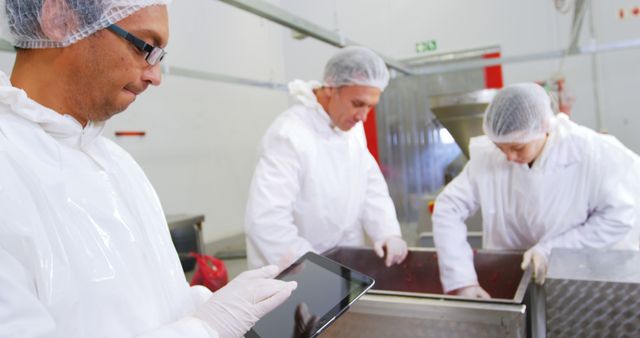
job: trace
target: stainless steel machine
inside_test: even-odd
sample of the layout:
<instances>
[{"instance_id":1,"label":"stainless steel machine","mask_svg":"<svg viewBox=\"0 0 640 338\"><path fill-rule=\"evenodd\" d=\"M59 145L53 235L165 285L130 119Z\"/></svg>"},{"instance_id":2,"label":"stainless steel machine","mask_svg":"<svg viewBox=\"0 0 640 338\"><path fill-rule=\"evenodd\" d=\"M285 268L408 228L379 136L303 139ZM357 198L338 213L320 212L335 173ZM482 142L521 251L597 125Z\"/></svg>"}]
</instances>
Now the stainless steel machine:
<instances>
[{"instance_id":1,"label":"stainless steel machine","mask_svg":"<svg viewBox=\"0 0 640 338\"><path fill-rule=\"evenodd\" d=\"M412 248L406 260L401 264L387 269L370 248L339 247L326 253L327 257L371 276L377 281L375 287L323 333L323 337L531 337L539 338L574 337L640 337L640 251L609 251L590 249L554 249L550 259L547 278L544 286L530 284L531 270L520 271L521 253L479 250L474 252L474 262L480 285L492 295L492 300L478 300L442 294L436 252L432 249Z\"/></svg>"},{"instance_id":2,"label":"stainless steel machine","mask_svg":"<svg viewBox=\"0 0 640 338\"><path fill-rule=\"evenodd\" d=\"M445 183L445 168L461 154L460 148L451 137L443 137L449 134L433 113L430 106L430 96L473 91L485 86L484 72L480 69L445 74L399 77L392 79L384 92L376 109L376 117L379 145L380 165L388 184L390 193L396 207L399 220L403 223L417 223L418 213L424 206L421 200L424 194L437 192Z\"/></svg>"},{"instance_id":3,"label":"stainless steel machine","mask_svg":"<svg viewBox=\"0 0 640 338\"><path fill-rule=\"evenodd\" d=\"M535 320L538 326L545 327L546 337L640 337L640 251L605 251L589 249L554 249L550 260L547 280L544 286L544 297L546 309L542 308L536 312Z\"/></svg>"},{"instance_id":4,"label":"stainless steel machine","mask_svg":"<svg viewBox=\"0 0 640 338\"><path fill-rule=\"evenodd\" d=\"M376 110L381 168L385 176L400 222L416 226L407 226L407 230L418 231L409 238L420 238L416 245L432 245L431 222L428 206L445 184L460 172L468 159L468 138L482 134L482 113L496 92L492 89L483 89L487 84L485 70L479 68L450 72L393 78L386 89ZM474 60L479 60L490 54L498 53L500 48L494 46L473 50L402 60L413 70L419 71L427 67L431 67L452 58ZM469 220L472 245L479 247L481 243L479 214Z\"/></svg>"},{"instance_id":5,"label":"stainless steel machine","mask_svg":"<svg viewBox=\"0 0 640 338\"><path fill-rule=\"evenodd\" d=\"M521 253L507 252L477 251L474 258L480 284L494 297L491 301L466 299L462 297L443 294L439 278L436 252L432 249L412 248L406 260L400 265L386 268L381 260L368 248L340 247L324 254L329 258L376 278L376 284L371 292L363 297L345 314L323 333L323 337L526 337L526 307L524 300L531 274L530 270L524 271L520 270Z\"/></svg>"},{"instance_id":6,"label":"stainless steel machine","mask_svg":"<svg viewBox=\"0 0 640 338\"><path fill-rule=\"evenodd\" d=\"M449 94L434 96L430 97L431 110L453 137L460 147L465 156L469 159L469 142L470 138L484 134L482 127L483 116L486 109L498 90L494 89L483 89L469 92Z\"/></svg>"},{"instance_id":7,"label":"stainless steel machine","mask_svg":"<svg viewBox=\"0 0 640 338\"><path fill-rule=\"evenodd\" d=\"M497 89L484 89L461 93L437 95L430 98L431 110L448 131L459 146L463 153L445 168L445 184L461 171L469 157L469 146L470 138L483 134L482 124L484 112L496 93ZM420 210L418 222L419 244L426 247L433 247L433 232L430 209L425 208ZM482 219L480 210L467 220L469 243L475 248L482 248ZM438 192L431 194L425 194L423 198L425 205L434 202Z\"/></svg>"}]
</instances>

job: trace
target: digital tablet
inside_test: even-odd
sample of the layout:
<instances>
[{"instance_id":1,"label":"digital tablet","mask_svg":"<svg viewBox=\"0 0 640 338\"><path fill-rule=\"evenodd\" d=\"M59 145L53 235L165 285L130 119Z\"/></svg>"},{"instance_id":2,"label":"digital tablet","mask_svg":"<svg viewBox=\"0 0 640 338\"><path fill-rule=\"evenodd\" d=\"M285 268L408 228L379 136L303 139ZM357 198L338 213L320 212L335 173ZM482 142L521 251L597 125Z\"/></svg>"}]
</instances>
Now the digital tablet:
<instances>
[{"instance_id":1,"label":"digital tablet","mask_svg":"<svg viewBox=\"0 0 640 338\"><path fill-rule=\"evenodd\" d=\"M353 303L373 286L375 282L372 278L344 266L332 260L314 253L308 252L289 267L280 273L276 278L285 281L296 281L298 285L289 298L285 302L262 318L257 323L244 337L251 338L289 338L294 337L296 307L302 303L306 304L310 314L318 317L319 321L312 331L311 337L316 337L337 318L349 308Z\"/></svg>"}]
</instances>

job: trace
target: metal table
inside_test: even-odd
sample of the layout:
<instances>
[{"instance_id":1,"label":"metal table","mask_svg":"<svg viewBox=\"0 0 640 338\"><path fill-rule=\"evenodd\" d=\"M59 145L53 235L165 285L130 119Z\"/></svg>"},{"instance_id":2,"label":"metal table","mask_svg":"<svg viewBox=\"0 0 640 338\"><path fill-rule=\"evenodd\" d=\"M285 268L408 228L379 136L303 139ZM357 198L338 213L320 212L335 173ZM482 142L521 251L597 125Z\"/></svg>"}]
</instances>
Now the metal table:
<instances>
[{"instance_id":1,"label":"metal table","mask_svg":"<svg viewBox=\"0 0 640 338\"><path fill-rule=\"evenodd\" d=\"M195 259L188 254L191 252L204 253L204 245L202 232L204 219L204 215L173 214L175 215L166 215L166 218L174 246L178 252L183 269L185 272L190 271L195 267Z\"/></svg>"}]
</instances>

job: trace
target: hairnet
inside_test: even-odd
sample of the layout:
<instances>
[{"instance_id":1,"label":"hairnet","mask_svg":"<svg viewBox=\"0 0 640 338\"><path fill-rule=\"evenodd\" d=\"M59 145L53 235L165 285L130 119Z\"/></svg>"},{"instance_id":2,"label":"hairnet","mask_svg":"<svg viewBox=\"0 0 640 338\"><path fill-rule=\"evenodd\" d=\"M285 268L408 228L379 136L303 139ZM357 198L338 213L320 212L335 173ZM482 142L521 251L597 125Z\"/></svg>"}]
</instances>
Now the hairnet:
<instances>
[{"instance_id":1,"label":"hairnet","mask_svg":"<svg viewBox=\"0 0 640 338\"><path fill-rule=\"evenodd\" d=\"M554 117L549 96L541 86L533 83L525 83L507 86L498 92L486 110L483 123L484 133L495 143L525 143L541 137L549 130L551 121Z\"/></svg>"},{"instance_id":2,"label":"hairnet","mask_svg":"<svg viewBox=\"0 0 640 338\"><path fill-rule=\"evenodd\" d=\"M17 47L29 49L34 48L54 48L68 46L108 26L125 18L135 12L150 5L167 4L172 0L0 0L0 37L10 42ZM50 14L51 18L48 22L55 26L57 35L55 38L49 37L42 31L42 15L45 11Z\"/></svg>"},{"instance_id":3,"label":"hairnet","mask_svg":"<svg viewBox=\"0 0 640 338\"><path fill-rule=\"evenodd\" d=\"M385 63L380 56L369 49L363 47L353 46L342 48L338 53L337 53L326 63L324 74L324 84L330 87L338 87L348 85L359 85L376 87L383 91L389 81L389 73Z\"/></svg>"}]
</instances>

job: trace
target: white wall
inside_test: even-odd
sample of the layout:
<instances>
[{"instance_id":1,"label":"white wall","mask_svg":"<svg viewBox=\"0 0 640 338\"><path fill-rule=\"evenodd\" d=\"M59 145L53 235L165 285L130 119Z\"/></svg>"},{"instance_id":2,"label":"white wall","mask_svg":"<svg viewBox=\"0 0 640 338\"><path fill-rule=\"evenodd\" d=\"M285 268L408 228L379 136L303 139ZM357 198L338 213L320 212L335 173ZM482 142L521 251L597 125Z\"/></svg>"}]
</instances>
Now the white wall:
<instances>
[{"instance_id":1,"label":"white wall","mask_svg":"<svg viewBox=\"0 0 640 338\"><path fill-rule=\"evenodd\" d=\"M349 38L379 51L391 57L400 59L416 56L415 42L435 39L438 43L438 53L495 45L501 45L504 54L546 51L549 47L559 48L559 38L553 34L555 26L561 25L568 27L568 23L560 22L550 17L554 14L551 1L511 1L507 0L463 1L426 1L394 0L342 1L282 0L283 6L294 13L320 25L339 32ZM290 39L285 39L285 58L305 51L313 53L318 52L324 58L334 49L323 44L306 40L301 43ZM303 65L287 62L287 75L305 74ZM322 64L315 66L314 60L307 57L305 62L315 69L322 69ZM514 34L515 23L524 28Z\"/></svg>"},{"instance_id":2,"label":"white wall","mask_svg":"<svg viewBox=\"0 0 640 338\"><path fill-rule=\"evenodd\" d=\"M205 214L205 241L210 241L241 233L248 189L255 164L257 146L262 135L275 116L286 108L288 101L286 93L260 88L199 80L167 75L160 87L151 89L126 111L110 121L106 133L131 153L142 166L159 194L166 213L190 213ZM170 8L170 40L166 62L170 65L209 72L267 81L284 82L284 70L281 27L217 1L207 0L184 1L174 1ZM143 138L115 138L112 133L118 130L144 130L148 134Z\"/></svg>"},{"instance_id":3,"label":"white wall","mask_svg":"<svg viewBox=\"0 0 640 338\"><path fill-rule=\"evenodd\" d=\"M603 125L604 129L613 134L635 151L640 153L640 106L640 49L604 53L598 56L598 71L600 78L598 85L601 91L602 104L601 104L604 121ZM630 9L634 7L640 7L640 0L603 0L597 2L596 21L597 30L596 35L598 41L605 42L612 42L631 39L640 39L640 16L623 20L617 18L617 8Z\"/></svg>"},{"instance_id":4,"label":"white wall","mask_svg":"<svg viewBox=\"0 0 640 338\"><path fill-rule=\"evenodd\" d=\"M147 174L159 195L167 214L184 213L205 214L205 241L210 241L241 233L248 189L255 164L257 146L262 135L274 117L286 108L289 102L286 93L260 88L205 81L169 75L163 77L162 86L150 88L125 111L110 120L105 131L106 136L113 139L131 153ZM211 0L174 1L170 8L170 39L166 61L168 65L265 81L285 82L282 41L283 28L220 2ZM14 54L0 52L0 70L8 74L12 66ZM114 130L138 130L147 132L145 137L115 138Z\"/></svg>"},{"instance_id":5,"label":"white wall","mask_svg":"<svg viewBox=\"0 0 640 338\"><path fill-rule=\"evenodd\" d=\"M322 26L339 32L348 38L373 48L391 57L400 59L416 56L415 42L436 39L439 53L496 45L501 46L503 57L563 49L568 43L572 14L563 15L556 11L551 0L530 0L526 1L498 0L473 1L362 0L342 1L282 0L282 6L294 13ZM603 129L617 136L634 151L640 152L640 138L633 135L640 120L637 113L640 102L640 50L634 49L597 55L597 86L601 99L600 105L603 116ZM575 56L565 60L563 73L567 81L567 88L576 98L572 118L582 124L596 129L597 124L592 65L592 56ZM630 9L640 5L639 0L592 0L594 4L595 37L597 42L609 42L640 38L640 17L618 20L618 8ZM286 73L288 77L319 78L322 72L322 65L335 49L317 41L307 40L297 41L285 36ZM560 64L559 60L542 61L503 65L505 84L548 79L556 73ZM580 41L586 44L589 40L589 18L586 17Z\"/></svg>"},{"instance_id":6,"label":"white wall","mask_svg":"<svg viewBox=\"0 0 640 338\"><path fill-rule=\"evenodd\" d=\"M290 102L285 93L271 90L190 79L168 75L160 87L150 89L126 111L111 120L105 133L111 139L115 130L145 130L146 137L115 139L137 159L155 186L168 213L205 213L205 240L209 241L241 233L247 192L255 162L255 151L262 135L269 124ZM414 57L416 41L438 40L438 53L499 44L505 56L561 49L567 44L571 17L555 12L551 0L420 1L416 0L274 0L270 2L327 28L337 30L347 37L395 58ZM170 65L261 80L284 82L294 78L320 79L324 63L336 49L314 39L294 40L288 30L215 0L174 1L170 8L171 36L167 61ZM640 152L638 132L640 99L640 53L637 49L599 55L596 66L605 129L617 136L636 152ZM596 106L593 96L591 56L568 58L564 71L569 89L577 98L573 114L574 119L591 127L596 125ZM640 37L640 18L619 21L616 10L640 5L640 0L594 0L596 37L601 43ZM504 65L503 70L506 83L547 79L558 69L559 61L551 61ZM0 70L9 73L14 56L9 53L0 53ZM585 21L584 38L588 27Z\"/></svg>"}]
</instances>

